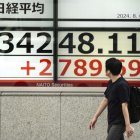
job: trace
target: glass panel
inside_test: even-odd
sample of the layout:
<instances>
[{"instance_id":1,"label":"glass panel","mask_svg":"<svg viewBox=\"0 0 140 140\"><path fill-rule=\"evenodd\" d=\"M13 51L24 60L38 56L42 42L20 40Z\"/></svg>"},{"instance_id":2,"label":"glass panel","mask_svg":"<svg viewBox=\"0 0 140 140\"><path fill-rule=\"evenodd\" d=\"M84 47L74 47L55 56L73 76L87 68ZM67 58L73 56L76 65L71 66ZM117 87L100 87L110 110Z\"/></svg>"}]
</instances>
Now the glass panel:
<instances>
[{"instance_id":1,"label":"glass panel","mask_svg":"<svg viewBox=\"0 0 140 140\"><path fill-rule=\"evenodd\" d=\"M101 0L82 0L84 1L78 0L58 0L59 10L59 14L58 14L60 19L135 19L140 18L139 8L140 2L139 0L118 0L105 0L107 1Z\"/></svg>"},{"instance_id":2,"label":"glass panel","mask_svg":"<svg viewBox=\"0 0 140 140\"><path fill-rule=\"evenodd\" d=\"M29 0L9 0L4 0L4 1L0 3L0 17L1 23L0 21L0 26L20 27L24 27L24 26L28 27L32 27L36 26L37 27L44 26L44 23L47 23L46 24L46 26L52 27L53 25L52 21L53 19L53 1L51 0L42 0L38 1L34 0L29 1ZM42 23L36 21L38 21L45 21Z\"/></svg>"},{"instance_id":3,"label":"glass panel","mask_svg":"<svg viewBox=\"0 0 140 140\"><path fill-rule=\"evenodd\" d=\"M0 55L10 55L8 56L15 55L47 55L45 56L53 55L53 32L51 31L0 31Z\"/></svg>"},{"instance_id":4,"label":"glass panel","mask_svg":"<svg viewBox=\"0 0 140 140\"><path fill-rule=\"evenodd\" d=\"M59 21L59 27L68 27L72 28L70 27L75 28L73 27L77 28L81 27L88 28L86 27L90 28L89 27L93 28L91 27L95 28L93 27L104 28L117 28L115 27L119 28L117 27L122 28L132 28L134 27L139 28L140 26L140 20L138 23L137 21L133 22L129 22L125 21L123 22L115 21L117 22L113 21L109 22L105 21L107 22L100 21L102 22L92 21L88 22L90 21Z\"/></svg>"},{"instance_id":5,"label":"glass panel","mask_svg":"<svg viewBox=\"0 0 140 140\"><path fill-rule=\"evenodd\" d=\"M0 79L0 86L9 86L7 85L14 86L42 86L41 83L44 82L49 83L47 82L52 82L54 76L53 71L53 32L51 31L1 31L0 34L0 64L1 68Z\"/></svg>"},{"instance_id":6,"label":"glass panel","mask_svg":"<svg viewBox=\"0 0 140 140\"><path fill-rule=\"evenodd\" d=\"M131 31L75 31L60 31L58 35L59 35L58 41L59 45L58 52L59 57L58 58L58 76L59 82L70 83L74 85L72 86L78 86L82 84L83 83L87 83L84 85L89 86L100 86L109 80L107 79L105 72L105 62L108 58L113 57L115 57L122 61L123 65L122 75L129 81L133 83L140 83L140 39L139 41L140 36L140 32Z\"/></svg>"},{"instance_id":7,"label":"glass panel","mask_svg":"<svg viewBox=\"0 0 140 140\"><path fill-rule=\"evenodd\" d=\"M59 0L58 7L58 11L59 27L89 27L99 27L103 28L110 27L140 27L140 23L139 25L140 19L140 14L139 9L140 1L138 0L112 0L105 0L107 1L101 0L82 0L84 1L78 0Z\"/></svg>"}]
</instances>

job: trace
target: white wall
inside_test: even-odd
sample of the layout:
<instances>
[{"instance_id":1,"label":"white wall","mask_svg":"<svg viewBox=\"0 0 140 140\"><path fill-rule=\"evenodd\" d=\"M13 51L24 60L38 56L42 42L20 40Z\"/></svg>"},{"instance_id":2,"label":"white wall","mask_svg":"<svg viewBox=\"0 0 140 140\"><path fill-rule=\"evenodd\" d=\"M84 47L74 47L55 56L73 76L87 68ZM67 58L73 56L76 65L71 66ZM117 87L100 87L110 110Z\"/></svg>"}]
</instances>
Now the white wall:
<instances>
[{"instance_id":1,"label":"white wall","mask_svg":"<svg viewBox=\"0 0 140 140\"><path fill-rule=\"evenodd\" d=\"M23 88L25 87L17 88L11 88L9 87L5 89L1 88L0 104L1 118L0 116L1 124L1 138L0 140L105 140L106 136L107 123L106 120L106 110L100 117L95 130L89 130L88 127L89 122L96 110L99 104L103 97L103 92L105 88L74 88L70 89L62 88L50 88L48 91L48 88L31 88ZM135 131L135 135L129 140L139 140L140 135L139 132L140 128L139 124L134 125Z\"/></svg>"}]
</instances>

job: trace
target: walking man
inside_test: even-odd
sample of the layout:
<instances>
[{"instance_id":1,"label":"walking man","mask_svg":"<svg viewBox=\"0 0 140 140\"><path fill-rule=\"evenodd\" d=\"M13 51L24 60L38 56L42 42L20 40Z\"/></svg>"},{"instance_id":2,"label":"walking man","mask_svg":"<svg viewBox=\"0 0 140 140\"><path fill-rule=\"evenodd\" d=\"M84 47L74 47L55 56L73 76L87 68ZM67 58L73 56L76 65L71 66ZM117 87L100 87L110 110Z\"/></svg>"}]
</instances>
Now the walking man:
<instances>
[{"instance_id":1,"label":"walking man","mask_svg":"<svg viewBox=\"0 0 140 140\"><path fill-rule=\"evenodd\" d=\"M89 127L90 129L95 128L95 125L99 117L106 107L108 108L108 131L107 129L108 134L106 140L124 140L124 138L123 134L126 130L126 133L127 137L133 136L132 135L134 131L130 124L129 114L128 110L129 94L129 87L127 81L120 75L122 68L122 64L118 59L114 58L111 58L107 60L105 65L106 69L106 76L108 76L110 78L106 91L104 92L104 96L105 95L98 108L89 125Z\"/></svg>"}]
</instances>

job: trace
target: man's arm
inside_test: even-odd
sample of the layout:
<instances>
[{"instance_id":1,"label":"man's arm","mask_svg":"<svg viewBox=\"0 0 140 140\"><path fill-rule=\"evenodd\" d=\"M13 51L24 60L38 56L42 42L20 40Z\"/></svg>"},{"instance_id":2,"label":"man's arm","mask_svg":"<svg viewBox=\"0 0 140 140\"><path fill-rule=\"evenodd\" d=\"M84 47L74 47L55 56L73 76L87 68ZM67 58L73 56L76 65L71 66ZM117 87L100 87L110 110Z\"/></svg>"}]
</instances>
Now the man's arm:
<instances>
[{"instance_id":1,"label":"man's arm","mask_svg":"<svg viewBox=\"0 0 140 140\"><path fill-rule=\"evenodd\" d=\"M95 124L96 124L98 118L107 106L108 104L108 100L105 96L104 98L101 102L96 112L89 125L89 129L94 128L95 128Z\"/></svg>"},{"instance_id":2,"label":"man's arm","mask_svg":"<svg viewBox=\"0 0 140 140\"><path fill-rule=\"evenodd\" d=\"M125 121L126 131L127 137L130 137L134 132L133 127L131 127L130 122L129 114L128 109L128 103L122 103L122 110L124 117Z\"/></svg>"}]
</instances>

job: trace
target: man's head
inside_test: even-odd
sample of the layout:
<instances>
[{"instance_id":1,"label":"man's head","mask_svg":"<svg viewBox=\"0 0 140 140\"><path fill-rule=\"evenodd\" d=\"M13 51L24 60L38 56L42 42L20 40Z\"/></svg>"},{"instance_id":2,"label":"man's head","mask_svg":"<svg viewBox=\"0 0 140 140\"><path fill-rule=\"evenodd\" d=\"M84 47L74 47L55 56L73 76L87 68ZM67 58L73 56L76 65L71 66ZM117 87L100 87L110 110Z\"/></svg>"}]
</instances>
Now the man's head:
<instances>
[{"instance_id":1,"label":"man's head","mask_svg":"<svg viewBox=\"0 0 140 140\"><path fill-rule=\"evenodd\" d=\"M122 69L122 65L121 61L117 60L119 59L113 58L109 58L111 59L106 60L106 65L105 63L106 71L106 75L109 76L109 74L113 74L111 75L116 76L120 74Z\"/></svg>"}]
</instances>

